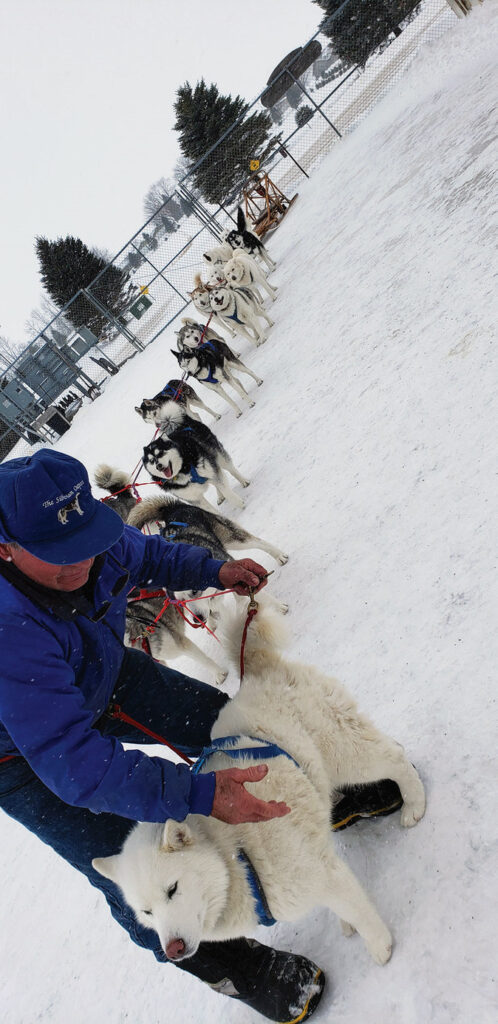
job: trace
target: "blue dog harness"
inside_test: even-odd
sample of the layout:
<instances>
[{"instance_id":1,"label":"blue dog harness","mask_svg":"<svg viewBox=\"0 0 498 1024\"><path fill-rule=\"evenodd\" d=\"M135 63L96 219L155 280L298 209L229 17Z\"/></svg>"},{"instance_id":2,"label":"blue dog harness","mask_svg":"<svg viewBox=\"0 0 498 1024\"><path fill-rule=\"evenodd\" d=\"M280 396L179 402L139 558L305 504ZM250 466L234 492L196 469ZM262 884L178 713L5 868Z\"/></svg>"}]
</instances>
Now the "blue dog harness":
<instances>
[{"instance_id":1,"label":"blue dog harness","mask_svg":"<svg viewBox=\"0 0 498 1024\"><path fill-rule=\"evenodd\" d=\"M216 753L223 753L236 760L244 756L250 756L258 760L265 760L282 755L287 757L298 767L300 766L291 755L274 743L262 740L257 737L250 737L263 745L256 747L236 747L235 744L240 740L241 736L228 736L216 740L209 747L205 748L191 770L193 774L198 774L201 768L209 757ZM255 909L259 924L266 926L273 926L277 921L271 914L261 882L258 875L247 854L243 850L239 850L238 859L245 867L249 887L255 903Z\"/></svg>"},{"instance_id":2,"label":"blue dog harness","mask_svg":"<svg viewBox=\"0 0 498 1024\"><path fill-rule=\"evenodd\" d=\"M201 484L207 482L207 478L201 477L193 465L189 469L191 480L194 483L199 483Z\"/></svg>"}]
</instances>

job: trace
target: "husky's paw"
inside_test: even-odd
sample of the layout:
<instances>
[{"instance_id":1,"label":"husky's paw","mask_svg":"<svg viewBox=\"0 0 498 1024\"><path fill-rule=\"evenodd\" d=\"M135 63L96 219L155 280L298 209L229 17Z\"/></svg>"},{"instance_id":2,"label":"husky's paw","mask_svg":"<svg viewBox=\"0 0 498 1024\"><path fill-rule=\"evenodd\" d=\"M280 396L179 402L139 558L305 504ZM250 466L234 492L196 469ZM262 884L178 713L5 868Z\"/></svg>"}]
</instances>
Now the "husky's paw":
<instances>
[{"instance_id":1,"label":"husky's paw","mask_svg":"<svg viewBox=\"0 0 498 1024\"><path fill-rule=\"evenodd\" d=\"M284 565L288 562L289 556L283 552L277 557L277 561L279 565Z\"/></svg>"},{"instance_id":2,"label":"husky's paw","mask_svg":"<svg viewBox=\"0 0 498 1024\"><path fill-rule=\"evenodd\" d=\"M281 614L285 615L288 613L289 609L289 605L285 603L279 602L278 602L276 606L277 611Z\"/></svg>"},{"instance_id":3,"label":"husky's paw","mask_svg":"<svg viewBox=\"0 0 498 1024\"><path fill-rule=\"evenodd\" d=\"M411 803L404 803L401 812L400 821L402 827L407 828L413 827L424 816L425 810L425 797L423 797Z\"/></svg>"},{"instance_id":4,"label":"husky's paw","mask_svg":"<svg viewBox=\"0 0 498 1024\"><path fill-rule=\"evenodd\" d=\"M348 938L355 934L356 930L352 925L342 919L340 923L341 924L341 928L343 936Z\"/></svg>"},{"instance_id":5,"label":"husky's paw","mask_svg":"<svg viewBox=\"0 0 498 1024\"><path fill-rule=\"evenodd\" d=\"M228 670L220 670L216 673L215 680L215 684L218 686L222 685L228 675Z\"/></svg>"},{"instance_id":6,"label":"husky's paw","mask_svg":"<svg viewBox=\"0 0 498 1024\"><path fill-rule=\"evenodd\" d=\"M375 940L367 943L367 947L368 951L376 963L382 966L388 962L391 956L393 942L392 937L388 929L384 927L382 934L375 938Z\"/></svg>"}]
</instances>

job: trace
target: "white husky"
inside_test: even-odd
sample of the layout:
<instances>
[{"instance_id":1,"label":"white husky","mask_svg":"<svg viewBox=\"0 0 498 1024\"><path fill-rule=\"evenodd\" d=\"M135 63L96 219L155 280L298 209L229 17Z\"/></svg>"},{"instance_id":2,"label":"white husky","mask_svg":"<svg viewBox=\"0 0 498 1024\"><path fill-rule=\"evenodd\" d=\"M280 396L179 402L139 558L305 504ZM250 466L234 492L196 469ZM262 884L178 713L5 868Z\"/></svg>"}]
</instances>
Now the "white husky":
<instances>
[{"instance_id":1,"label":"white husky","mask_svg":"<svg viewBox=\"0 0 498 1024\"><path fill-rule=\"evenodd\" d=\"M192 815L183 823L168 819L165 825L139 823L128 836L119 855L93 860L94 868L117 884L142 925L156 930L166 956L177 961L194 954L201 941L226 940L244 935L258 924L255 899L248 879L247 864L237 855L243 850L256 872L271 913L276 920L295 920L319 905L327 906L340 916L345 935L358 930L375 962L385 964L391 956L392 936L353 873L335 853L330 828L330 814L334 790L348 784L369 782L387 777L396 781L404 799L400 824L409 828L424 815L425 799L421 780L398 743L379 732L356 708L352 699L338 682L310 666L285 661L274 648L281 638L282 622L262 605L246 636L245 679L237 695L223 708L213 729L213 745L219 737L237 737L237 747L255 749L269 742L286 752L257 759L249 753L236 761L222 751L209 755L200 770L208 771L266 763L269 770L262 782L248 784L248 789L262 799L284 801L292 808L288 815L258 824L227 825L212 817ZM237 663L240 647L240 623L229 635L230 656Z\"/></svg>"}]
</instances>

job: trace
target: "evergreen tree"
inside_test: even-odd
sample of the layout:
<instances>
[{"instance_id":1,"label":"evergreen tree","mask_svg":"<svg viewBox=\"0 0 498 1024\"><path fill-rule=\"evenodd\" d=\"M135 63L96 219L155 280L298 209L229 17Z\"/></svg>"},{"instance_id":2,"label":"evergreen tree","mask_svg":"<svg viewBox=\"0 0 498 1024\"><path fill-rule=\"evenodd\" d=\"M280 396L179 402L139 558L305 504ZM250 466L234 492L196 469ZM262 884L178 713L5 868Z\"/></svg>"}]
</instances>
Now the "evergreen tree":
<instances>
[{"instance_id":1,"label":"evergreen tree","mask_svg":"<svg viewBox=\"0 0 498 1024\"><path fill-rule=\"evenodd\" d=\"M249 105L239 96L234 97L220 95L216 85L207 86L202 79L193 89L188 82L177 90L175 105L176 121L174 126L180 137L180 147L185 158L193 165L200 160L236 121L236 126L193 173L192 178L195 185L207 201L214 204L223 203L233 197L250 175L250 160L255 159L263 161L277 140L268 136L272 125L271 118L265 112L255 112L246 117Z\"/></svg>"},{"instance_id":2,"label":"evergreen tree","mask_svg":"<svg viewBox=\"0 0 498 1024\"><path fill-rule=\"evenodd\" d=\"M421 0L350 0L335 18L330 18L343 5L343 0L312 0L324 11L326 16L320 24L320 29L333 43L334 49L340 58L350 64L364 64L370 54L386 40L390 33L400 34L402 23L411 19L419 6Z\"/></svg>"},{"instance_id":3,"label":"evergreen tree","mask_svg":"<svg viewBox=\"0 0 498 1024\"><path fill-rule=\"evenodd\" d=\"M295 116L295 120L298 127L301 128L314 116L314 110L308 105L302 105L297 111Z\"/></svg>"},{"instance_id":4,"label":"evergreen tree","mask_svg":"<svg viewBox=\"0 0 498 1024\"><path fill-rule=\"evenodd\" d=\"M35 246L40 265L40 273L44 287L57 307L61 308L74 297L79 290L88 286L102 270L106 269L93 289L93 293L106 307L112 313L117 316L131 299L134 291L130 283L128 275L115 266L107 266L106 261L102 256L88 249L82 241L71 236L52 242L42 237L37 237ZM98 336L107 333L109 322L88 300L80 297L77 302L71 304L65 312L65 317L78 329L83 323Z\"/></svg>"}]
</instances>

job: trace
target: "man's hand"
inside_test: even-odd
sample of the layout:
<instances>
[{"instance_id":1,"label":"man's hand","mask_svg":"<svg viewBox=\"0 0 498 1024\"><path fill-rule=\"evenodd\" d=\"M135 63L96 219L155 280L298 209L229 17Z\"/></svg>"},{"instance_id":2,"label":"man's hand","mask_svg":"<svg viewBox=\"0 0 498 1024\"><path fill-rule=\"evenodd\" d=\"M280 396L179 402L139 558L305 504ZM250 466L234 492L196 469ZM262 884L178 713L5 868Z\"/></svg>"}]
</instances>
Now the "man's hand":
<instances>
[{"instance_id":1,"label":"man's hand","mask_svg":"<svg viewBox=\"0 0 498 1024\"><path fill-rule=\"evenodd\" d=\"M266 585L267 570L263 567L249 558L227 561L222 565L218 576L221 586L226 589L234 589L237 594L244 596L248 596L252 588L255 594Z\"/></svg>"},{"instance_id":2,"label":"man's hand","mask_svg":"<svg viewBox=\"0 0 498 1024\"><path fill-rule=\"evenodd\" d=\"M292 810L283 802L260 800L244 789L244 782L256 782L262 780L267 773L268 768L265 764L252 766L246 769L240 769L232 768L216 772L216 787L211 815L221 821L232 824L267 821L277 817L282 817Z\"/></svg>"}]
</instances>

